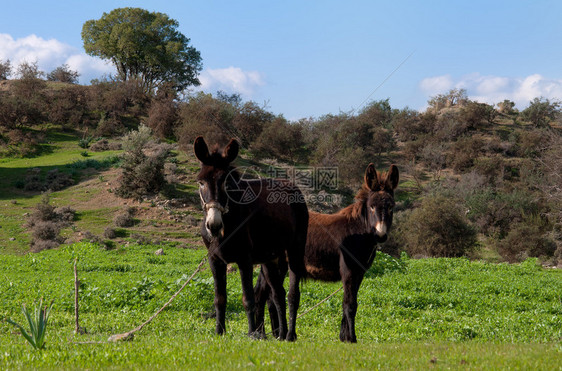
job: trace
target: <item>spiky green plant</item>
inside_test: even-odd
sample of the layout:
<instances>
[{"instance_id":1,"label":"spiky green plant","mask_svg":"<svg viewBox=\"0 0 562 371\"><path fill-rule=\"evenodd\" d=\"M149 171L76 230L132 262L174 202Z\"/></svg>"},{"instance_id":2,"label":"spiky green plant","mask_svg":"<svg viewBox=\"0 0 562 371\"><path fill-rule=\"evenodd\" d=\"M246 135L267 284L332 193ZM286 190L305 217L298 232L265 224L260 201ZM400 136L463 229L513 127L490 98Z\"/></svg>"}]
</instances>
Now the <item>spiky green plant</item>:
<instances>
[{"instance_id":1,"label":"spiky green plant","mask_svg":"<svg viewBox=\"0 0 562 371\"><path fill-rule=\"evenodd\" d=\"M43 349L45 346L45 337L48 320L53 305L53 301L48 305L43 308L43 299L41 299L38 306L35 306L34 317L23 303L22 308L22 312L27 319L30 327L30 333L28 333L24 327L9 318L5 318L7 322L19 328L21 333L30 344L36 349Z\"/></svg>"}]
</instances>

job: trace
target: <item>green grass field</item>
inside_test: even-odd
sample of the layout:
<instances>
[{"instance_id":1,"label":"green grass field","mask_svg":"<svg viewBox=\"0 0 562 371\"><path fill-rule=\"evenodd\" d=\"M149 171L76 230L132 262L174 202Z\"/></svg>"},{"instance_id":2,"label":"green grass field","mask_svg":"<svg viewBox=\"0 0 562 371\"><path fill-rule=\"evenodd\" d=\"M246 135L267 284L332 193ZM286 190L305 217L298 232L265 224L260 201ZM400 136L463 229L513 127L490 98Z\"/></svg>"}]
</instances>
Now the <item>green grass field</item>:
<instances>
[{"instance_id":1,"label":"green grass field","mask_svg":"<svg viewBox=\"0 0 562 371\"><path fill-rule=\"evenodd\" d=\"M360 290L357 324L358 344L342 344L338 340L342 292L298 320L297 326L299 339L293 344L273 340L251 340L246 335L247 325L242 305L239 275L234 271L228 278L227 335L221 338L214 335L212 276L208 268L201 271L168 308L129 342L105 343L110 335L129 331L144 321L166 302L194 270L205 254L204 250L167 248L163 256L153 255L158 246L130 246L108 251L87 242L24 256L4 255L0 261L0 317L8 316L21 323L24 319L19 309L22 303L30 305L41 297L55 301L47 334L47 348L41 352L33 350L16 328L6 323L0 324L0 368L5 369L54 368L59 369L87 368L92 369L122 368L145 369L240 367L256 366L260 368L341 368L362 369L391 368L470 368L559 369L562 356L562 276L559 270L545 270L529 260L519 265L495 264L456 259L397 260L379 253ZM327 284L310 281L302 286L301 314L337 289L339 284ZM74 294L73 261L77 256L80 281L80 324L87 329L86 335L74 335Z\"/></svg>"}]
</instances>

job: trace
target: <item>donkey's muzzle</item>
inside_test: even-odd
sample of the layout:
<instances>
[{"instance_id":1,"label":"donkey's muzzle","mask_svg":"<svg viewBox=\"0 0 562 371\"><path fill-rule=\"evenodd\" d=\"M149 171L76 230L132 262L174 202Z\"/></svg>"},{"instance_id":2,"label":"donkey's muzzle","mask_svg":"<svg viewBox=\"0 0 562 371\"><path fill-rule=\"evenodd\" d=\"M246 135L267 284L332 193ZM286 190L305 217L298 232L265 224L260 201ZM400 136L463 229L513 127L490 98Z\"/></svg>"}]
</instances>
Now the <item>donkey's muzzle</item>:
<instances>
[{"instance_id":1,"label":"donkey's muzzle","mask_svg":"<svg viewBox=\"0 0 562 371\"><path fill-rule=\"evenodd\" d=\"M378 237L382 237L386 236L388 228L387 227L386 223L382 222L377 222L375 226L375 232Z\"/></svg>"},{"instance_id":2,"label":"donkey's muzzle","mask_svg":"<svg viewBox=\"0 0 562 371\"><path fill-rule=\"evenodd\" d=\"M222 237L224 233L224 226L222 218L222 212L216 208L212 207L208 209L205 222L205 226L209 234L214 237Z\"/></svg>"}]
</instances>

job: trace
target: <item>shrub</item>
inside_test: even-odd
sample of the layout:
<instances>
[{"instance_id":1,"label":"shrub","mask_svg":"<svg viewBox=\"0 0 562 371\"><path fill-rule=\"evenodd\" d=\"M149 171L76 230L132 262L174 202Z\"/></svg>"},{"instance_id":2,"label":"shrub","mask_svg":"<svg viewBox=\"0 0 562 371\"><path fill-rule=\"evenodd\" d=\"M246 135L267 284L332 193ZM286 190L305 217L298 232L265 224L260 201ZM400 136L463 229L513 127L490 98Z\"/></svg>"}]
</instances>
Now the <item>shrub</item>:
<instances>
[{"instance_id":1,"label":"shrub","mask_svg":"<svg viewBox=\"0 0 562 371\"><path fill-rule=\"evenodd\" d=\"M445 108L448 108L456 106L464 106L468 102L467 93L465 89L452 89L446 94L439 94L433 97L428 101L429 109L438 112Z\"/></svg>"},{"instance_id":2,"label":"shrub","mask_svg":"<svg viewBox=\"0 0 562 371\"><path fill-rule=\"evenodd\" d=\"M108 227L104 230L103 236L105 237L103 238L113 239L117 237L117 234L114 228Z\"/></svg>"},{"instance_id":3,"label":"shrub","mask_svg":"<svg viewBox=\"0 0 562 371\"><path fill-rule=\"evenodd\" d=\"M1 60L0 61L0 81L3 80L7 80L8 78L11 74L12 69L10 60L9 59L5 61Z\"/></svg>"},{"instance_id":4,"label":"shrub","mask_svg":"<svg viewBox=\"0 0 562 371\"><path fill-rule=\"evenodd\" d=\"M100 139L92 144L89 149L94 152L112 151L121 150L122 148L122 144L117 142L110 142L106 139Z\"/></svg>"},{"instance_id":5,"label":"shrub","mask_svg":"<svg viewBox=\"0 0 562 371\"><path fill-rule=\"evenodd\" d=\"M89 149L94 152L100 152L107 151L109 148L109 144L107 140L105 139L101 139L91 144Z\"/></svg>"},{"instance_id":6,"label":"shrub","mask_svg":"<svg viewBox=\"0 0 562 371\"><path fill-rule=\"evenodd\" d=\"M554 120L560 111L560 107L561 103L558 101L554 101L552 102L548 99L541 97L539 98L534 98L534 100L530 102L528 107L521 112L521 118L524 120L529 122L536 127L542 127L547 126L550 121Z\"/></svg>"},{"instance_id":7,"label":"shrub","mask_svg":"<svg viewBox=\"0 0 562 371\"><path fill-rule=\"evenodd\" d=\"M393 113L392 109L389 102L388 98L384 100L373 101L369 103L363 108L361 110L357 116L358 119L370 123L374 127L384 127L388 128L391 124Z\"/></svg>"},{"instance_id":8,"label":"shrub","mask_svg":"<svg viewBox=\"0 0 562 371\"><path fill-rule=\"evenodd\" d=\"M469 129L469 126L462 116L462 112L457 108L446 108L441 110L437 116L433 129L433 136L438 140L452 141L467 133Z\"/></svg>"},{"instance_id":9,"label":"shrub","mask_svg":"<svg viewBox=\"0 0 562 371\"><path fill-rule=\"evenodd\" d=\"M203 136L208 143L224 145L232 138L237 136L237 131L233 125L233 121L236 114L236 108L230 103L213 98L210 94L200 93L190 97L186 103L182 103L179 107L179 124L175 131L175 135L178 139L180 148L186 151L191 151L192 144L197 136Z\"/></svg>"},{"instance_id":10,"label":"shrub","mask_svg":"<svg viewBox=\"0 0 562 371\"><path fill-rule=\"evenodd\" d=\"M243 146L248 146L256 140L267 126L277 118L270 112L266 111L264 107L260 107L254 102L245 102L245 104L237 110L237 113L233 119L232 124L236 130Z\"/></svg>"},{"instance_id":11,"label":"shrub","mask_svg":"<svg viewBox=\"0 0 562 371\"><path fill-rule=\"evenodd\" d=\"M480 232L500 239L505 237L512 225L523 221L524 213L528 215L536 215L540 209L535 199L535 196L526 191L499 192L488 188L467 197L466 206L468 210L467 216L477 227Z\"/></svg>"},{"instance_id":12,"label":"shrub","mask_svg":"<svg viewBox=\"0 0 562 371\"><path fill-rule=\"evenodd\" d=\"M523 222L513 224L509 232L505 238L496 242L496 246L503 259L511 263L523 261L530 257L550 257L554 256L556 249L556 243L545 235L545 227L533 222L534 221L528 219Z\"/></svg>"},{"instance_id":13,"label":"shrub","mask_svg":"<svg viewBox=\"0 0 562 371\"><path fill-rule=\"evenodd\" d=\"M80 147L84 149L88 149L93 139L92 135L87 137L84 137L78 141L79 148Z\"/></svg>"},{"instance_id":14,"label":"shrub","mask_svg":"<svg viewBox=\"0 0 562 371\"><path fill-rule=\"evenodd\" d=\"M476 136L472 136L470 137L465 137L460 139L451 146L447 155L448 164L457 172L465 172L471 169L474 164L474 159L483 153L484 143L480 137Z\"/></svg>"},{"instance_id":15,"label":"shrub","mask_svg":"<svg viewBox=\"0 0 562 371\"><path fill-rule=\"evenodd\" d=\"M55 223L51 221L40 221L35 223L32 231L32 236L34 240L45 240L56 241L60 230L60 227Z\"/></svg>"},{"instance_id":16,"label":"shrub","mask_svg":"<svg viewBox=\"0 0 562 371\"><path fill-rule=\"evenodd\" d=\"M48 171L44 181L41 180L41 168L33 168L28 170L23 182L23 188L27 191L58 191L75 183L69 174L61 172L58 168Z\"/></svg>"},{"instance_id":17,"label":"shrub","mask_svg":"<svg viewBox=\"0 0 562 371\"><path fill-rule=\"evenodd\" d=\"M167 145L160 145L152 146L150 153L145 153L150 141L151 135L151 131L147 126L141 125L138 130L132 132L123 139L123 147L126 151L122 156L122 175L120 179L120 184L116 192L120 197L141 199L144 195L156 193L163 189L166 184L164 173L164 165L170 153L170 147Z\"/></svg>"},{"instance_id":18,"label":"shrub","mask_svg":"<svg viewBox=\"0 0 562 371\"><path fill-rule=\"evenodd\" d=\"M75 128L82 125L87 113L86 89L82 86L66 86L62 88L48 91L47 98L48 103L46 107L47 115L50 122L61 125L64 128Z\"/></svg>"},{"instance_id":19,"label":"shrub","mask_svg":"<svg viewBox=\"0 0 562 371\"><path fill-rule=\"evenodd\" d=\"M545 141L548 141L549 135L547 131L543 129L532 129L534 130L522 131L520 132L517 139L518 151L521 156L530 157L535 157L539 156L545 145Z\"/></svg>"},{"instance_id":20,"label":"shrub","mask_svg":"<svg viewBox=\"0 0 562 371\"><path fill-rule=\"evenodd\" d=\"M62 228L68 226L74 220L75 212L72 208L68 207L55 208L50 202L50 193L48 192L42 195L40 203L37 204L34 212L30 215L26 225L30 228L32 233L31 250L35 252L56 247L65 240L59 235Z\"/></svg>"},{"instance_id":21,"label":"shrub","mask_svg":"<svg viewBox=\"0 0 562 371\"><path fill-rule=\"evenodd\" d=\"M69 174L61 172L58 168L53 169L47 172L45 181L44 190L57 191L74 184L74 182L72 178Z\"/></svg>"},{"instance_id":22,"label":"shrub","mask_svg":"<svg viewBox=\"0 0 562 371\"><path fill-rule=\"evenodd\" d=\"M405 218L400 229L401 238L405 245L406 251L410 256L453 257L465 256L470 253L476 244L476 232L470 225L457 205L451 199L441 195L429 196L424 199L419 207L411 211Z\"/></svg>"},{"instance_id":23,"label":"shrub","mask_svg":"<svg viewBox=\"0 0 562 371\"><path fill-rule=\"evenodd\" d=\"M42 183L40 176L41 170L42 169L38 168L27 169L26 175L24 179L24 187L23 185L24 190L29 191L37 191L42 190L43 186L43 181Z\"/></svg>"},{"instance_id":24,"label":"shrub","mask_svg":"<svg viewBox=\"0 0 562 371\"><path fill-rule=\"evenodd\" d=\"M54 70L47 74L47 80L51 81L55 81L67 83L72 84L78 84L78 78L80 74L76 71L71 70L67 64L63 64L63 65L58 67Z\"/></svg>"},{"instance_id":25,"label":"shrub","mask_svg":"<svg viewBox=\"0 0 562 371\"><path fill-rule=\"evenodd\" d=\"M251 152L258 158L274 158L291 163L300 162L305 162L308 154L305 144L304 129L300 124L291 124L282 118L277 118L272 123L268 124L250 148Z\"/></svg>"},{"instance_id":26,"label":"shrub","mask_svg":"<svg viewBox=\"0 0 562 371\"><path fill-rule=\"evenodd\" d=\"M95 132L96 136L103 136L110 137L122 134L125 132L125 126L120 118L113 111L110 115L102 114L96 128Z\"/></svg>"},{"instance_id":27,"label":"shrub","mask_svg":"<svg viewBox=\"0 0 562 371\"><path fill-rule=\"evenodd\" d=\"M392 121L392 126L399 139L402 141L409 141L416 140L419 136L427 133L427 127L423 125L423 121L420 112L407 108L404 109L399 111L393 116Z\"/></svg>"},{"instance_id":28,"label":"shrub","mask_svg":"<svg viewBox=\"0 0 562 371\"><path fill-rule=\"evenodd\" d=\"M172 89L162 88L158 90L157 95L153 100L148 113L148 117L146 121L147 126L149 126L158 137L165 138L172 136L174 127L177 125L178 119L177 106L175 102L176 94Z\"/></svg>"},{"instance_id":29,"label":"shrub","mask_svg":"<svg viewBox=\"0 0 562 371\"><path fill-rule=\"evenodd\" d=\"M76 211L69 206L62 206L64 207L59 207L55 209L54 208L54 212L58 221L64 225L70 225L74 220L76 215Z\"/></svg>"},{"instance_id":30,"label":"shrub","mask_svg":"<svg viewBox=\"0 0 562 371\"><path fill-rule=\"evenodd\" d=\"M473 171L482 176L486 178L486 180L489 184L494 185L498 184L503 178L502 174L504 173L506 165L505 166L505 161L502 157L498 156L494 156L490 157L482 157L474 159L473 164L474 164Z\"/></svg>"},{"instance_id":31,"label":"shrub","mask_svg":"<svg viewBox=\"0 0 562 371\"><path fill-rule=\"evenodd\" d=\"M485 103L480 103L472 101L469 101L465 106L461 108L462 116L463 121L466 123L468 129L476 129L480 127L484 123L489 124L493 123L493 119L494 120L498 113L492 106Z\"/></svg>"},{"instance_id":32,"label":"shrub","mask_svg":"<svg viewBox=\"0 0 562 371\"><path fill-rule=\"evenodd\" d=\"M134 215L136 211L136 209L132 207L128 207L126 210L118 214L114 217L114 224L118 227L129 227L133 226L135 222L134 217Z\"/></svg>"}]
</instances>

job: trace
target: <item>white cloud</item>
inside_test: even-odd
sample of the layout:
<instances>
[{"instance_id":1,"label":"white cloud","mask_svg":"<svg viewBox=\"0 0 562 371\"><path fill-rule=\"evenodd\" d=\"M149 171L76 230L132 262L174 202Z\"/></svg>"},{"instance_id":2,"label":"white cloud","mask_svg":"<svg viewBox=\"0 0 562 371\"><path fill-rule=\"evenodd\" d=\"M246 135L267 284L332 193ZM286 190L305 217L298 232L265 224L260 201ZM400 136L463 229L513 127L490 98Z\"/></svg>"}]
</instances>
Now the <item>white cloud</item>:
<instances>
[{"instance_id":1,"label":"white cloud","mask_svg":"<svg viewBox=\"0 0 562 371\"><path fill-rule=\"evenodd\" d=\"M10 60L13 68L16 69L19 64L23 62L33 63L37 62L39 69L43 71L48 72L64 64L68 64L71 69L77 71L80 75L80 83L88 83L91 79L100 77L103 75L115 72L113 66L99 59L91 57L71 46L54 39L46 40L35 35L31 35L18 39L14 39L10 34L0 34L0 60Z\"/></svg>"},{"instance_id":2,"label":"white cloud","mask_svg":"<svg viewBox=\"0 0 562 371\"><path fill-rule=\"evenodd\" d=\"M84 83L89 83L93 79L102 77L104 75L116 73L114 66L109 62L83 54L75 54L68 57L65 63L68 64L71 70L78 71L81 75L80 80Z\"/></svg>"},{"instance_id":3,"label":"white cloud","mask_svg":"<svg viewBox=\"0 0 562 371\"><path fill-rule=\"evenodd\" d=\"M205 91L216 90L223 90L229 93L239 93L247 96L251 96L257 88L264 85L264 80L262 74L256 71L245 71L238 67L230 67L219 69L206 69L200 74L199 79L201 83L200 89Z\"/></svg>"},{"instance_id":4,"label":"white cloud","mask_svg":"<svg viewBox=\"0 0 562 371\"><path fill-rule=\"evenodd\" d=\"M433 95L445 92L449 90L453 87L453 81L450 75L443 75L441 76L430 77L423 79L420 83L420 87L424 92L428 94Z\"/></svg>"},{"instance_id":5,"label":"white cloud","mask_svg":"<svg viewBox=\"0 0 562 371\"><path fill-rule=\"evenodd\" d=\"M448 75L427 78L422 80L419 85L421 90L429 96L433 96L437 94L442 94L453 88L459 88L466 89L468 98L476 101L491 104L495 104L507 99L511 100L516 103L517 107L521 109L525 108L531 100L537 97L544 97L553 100L558 100L562 99L562 79L548 79L539 74L535 74L523 77L483 76L477 73L464 76L455 81Z\"/></svg>"}]
</instances>

